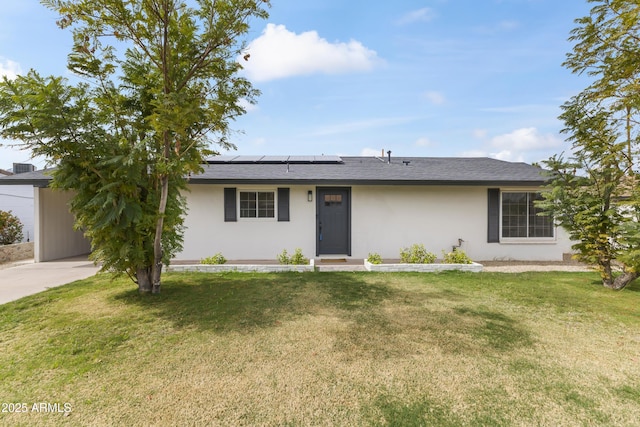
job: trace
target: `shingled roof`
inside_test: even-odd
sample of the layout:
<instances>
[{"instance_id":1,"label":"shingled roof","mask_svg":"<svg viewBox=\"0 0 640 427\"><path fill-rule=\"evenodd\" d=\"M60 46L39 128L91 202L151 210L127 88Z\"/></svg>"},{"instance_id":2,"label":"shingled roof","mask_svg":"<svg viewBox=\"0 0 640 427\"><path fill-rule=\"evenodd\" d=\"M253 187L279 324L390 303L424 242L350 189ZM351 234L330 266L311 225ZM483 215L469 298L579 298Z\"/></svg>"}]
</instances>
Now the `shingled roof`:
<instances>
[{"instance_id":1,"label":"shingled roof","mask_svg":"<svg viewBox=\"0 0 640 427\"><path fill-rule=\"evenodd\" d=\"M189 177L191 184L279 184L348 185L442 185L539 186L545 182L544 172L541 168L524 163L510 162L486 158L392 157L390 164L387 158L370 157L332 156L218 156L207 160L202 173ZM40 186L46 186L51 178L48 169L0 178L0 184L26 184Z\"/></svg>"},{"instance_id":2,"label":"shingled roof","mask_svg":"<svg viewBox=\"0 0 640 427\"><path fill-rule=\"evenodd\" d=\"M191 178L192 183L253 183L343 185L358 184L381 185L387 184L404 185L516 185L539 186L545 182L544 171L538 167L523 163L516 163L486 158L392 157L390 164L387 158L369 157L359 157L315 156L314 160L306 160L300 158L266 157L256 158L221 156L209 159L209 164L204 166L204 172Z\"/></svg>"}]
</instances>

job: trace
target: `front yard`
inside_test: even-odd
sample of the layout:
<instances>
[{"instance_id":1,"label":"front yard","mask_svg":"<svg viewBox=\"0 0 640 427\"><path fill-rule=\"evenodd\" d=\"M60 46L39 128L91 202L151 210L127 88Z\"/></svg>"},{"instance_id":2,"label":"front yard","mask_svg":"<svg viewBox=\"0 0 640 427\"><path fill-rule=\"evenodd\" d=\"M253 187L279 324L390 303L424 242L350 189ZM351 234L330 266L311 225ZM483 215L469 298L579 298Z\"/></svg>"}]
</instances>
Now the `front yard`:
<instances>
[{"instance_id":1,"label":"front yard","mask_svg":"<svg viewBox=\"0 0 640 427\"><path fill-rule=\"evenodd\" d=\"M595 273L438 273L262 273L174 273L166 275L161 296L140 298L131 282L98 276L0 306L0 425L415 425L636 425L640 417L640 284L616 293L602 288Z\"/></svg>"}]
</instances>

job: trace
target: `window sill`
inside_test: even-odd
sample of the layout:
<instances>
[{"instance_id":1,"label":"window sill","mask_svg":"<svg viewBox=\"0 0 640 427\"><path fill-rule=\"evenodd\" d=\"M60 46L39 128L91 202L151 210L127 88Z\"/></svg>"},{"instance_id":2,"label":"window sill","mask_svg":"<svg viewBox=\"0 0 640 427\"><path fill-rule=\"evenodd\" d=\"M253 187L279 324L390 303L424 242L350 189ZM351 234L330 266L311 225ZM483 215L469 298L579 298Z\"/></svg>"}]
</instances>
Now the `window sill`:
<instances>
[{"instance_id":1,"label":"window sill","mask_svg":"<svg viewBox=\"0 0 640 427\"><path fill-rule=\"evenodd\" d=\"M556 244L557 240L554 238L503 238L500 240L500 244L522 244L543 245L549 245Z\"/></svg>"}]
</instances>

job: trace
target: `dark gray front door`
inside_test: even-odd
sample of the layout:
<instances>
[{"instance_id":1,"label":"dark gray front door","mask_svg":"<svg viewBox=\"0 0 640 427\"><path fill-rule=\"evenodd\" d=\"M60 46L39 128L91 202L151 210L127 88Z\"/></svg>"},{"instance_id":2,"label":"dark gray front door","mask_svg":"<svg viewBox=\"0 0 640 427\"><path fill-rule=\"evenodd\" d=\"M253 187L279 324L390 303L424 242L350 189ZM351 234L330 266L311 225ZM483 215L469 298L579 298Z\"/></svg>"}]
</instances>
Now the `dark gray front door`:
<instances>
[{"instance_id":1,"label":"dark gray front door","mask_svg":"<svg viewBox=\"0 0 640 427\"><path fill-rule=\"evenodd\" d=\"M317 204L317 255L327 255L332 254L351 255L350 206L350 188L317 188L316 196Z\"/></svg>"}]
</instances>

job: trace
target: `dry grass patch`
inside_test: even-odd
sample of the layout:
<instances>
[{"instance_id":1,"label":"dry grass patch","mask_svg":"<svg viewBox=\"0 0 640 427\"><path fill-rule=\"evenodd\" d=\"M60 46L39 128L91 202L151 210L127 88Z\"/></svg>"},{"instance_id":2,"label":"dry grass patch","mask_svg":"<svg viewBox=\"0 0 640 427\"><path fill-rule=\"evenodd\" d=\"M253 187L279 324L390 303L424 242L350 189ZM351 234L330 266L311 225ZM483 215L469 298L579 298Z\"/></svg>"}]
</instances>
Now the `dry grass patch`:
<instances>
[{"instance_id":1,"label":"dry grass patch","mask_svg":"<svg viewBox=\"0 0 640 427\"><path fill-rule=\"evenodd\" d=\"M71 402L71 414L0 414L0 424L21 425L457 425L633 425L640 416L640 350L638 305L640 297L637 286L616 294L596 286L597 277L591 273L551 274L382 274L360 273L263 274L168 274L162 296L141 298L127 282L97 277L0 307L0 378L0 396L3 402Z\"/></svg>"}]
</instances>

